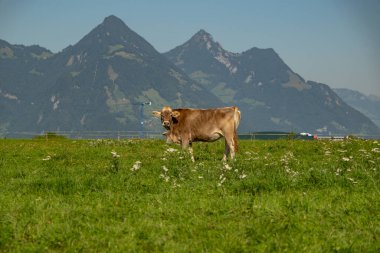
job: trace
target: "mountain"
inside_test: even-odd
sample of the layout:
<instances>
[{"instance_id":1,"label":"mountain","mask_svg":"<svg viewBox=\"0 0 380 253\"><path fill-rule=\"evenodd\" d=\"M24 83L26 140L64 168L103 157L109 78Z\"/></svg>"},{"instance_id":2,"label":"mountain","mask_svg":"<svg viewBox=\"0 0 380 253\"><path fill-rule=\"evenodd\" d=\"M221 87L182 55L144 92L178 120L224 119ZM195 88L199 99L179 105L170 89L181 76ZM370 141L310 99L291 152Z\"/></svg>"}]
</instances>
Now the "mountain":
<instances>
[{"instance_id":1,"label":"mountain","mask_svg":"<svg viewBox=\"0 0 380 253\"><path fill-rule=\"evenodd\" d=\"M165 53L166 57L196 81L202 84L225 103L238 105L242 112L242 120L239 128L241 132L258 131L288 131L301 132L305 131L323 134L379 134L380 130L374 123L361 113L349 106L330 89L328 85L310 81L306 81L299 75L291 70L273 49L260 49L255 47L241 53L234 53L227 51L204 30L200 30L185 43Z\"/></svg>"},{"instance_id":2,"label":"mountain","mask_svg":"<svg viewBox=\"0 0 380 253\"><path fill-rule=\"evenodd\" d=\"M216 107L228 105L238 105L243 113L239 129L241 133L256 131L284 131L343 134L357 133L364 134L379 134L380 129L363 114L349 106L326 85L305 80L289 68L273 49L252 48L242 53L233 53L223 49L206 31L201 30L185 43L164 54L157 52L154 47L115 16L110 16L76 43L55 54L40 46L12 45L0 39L0 136L11 136L16 133L23 132L33 134L45 131L123 131L140 129L140 104L152 100L152 106L145 106L145 118L151 119L150 111L160 109L165 105L176 107ZM153 119L145 122L146 130L161 130L160 121Z\"/></svg>"},{"instance_id":3,"label":"mountain","mask_svg":"<svg viewBox=\"0 0 380 253\"><path fill-rule=\"evenodd\" d=\"M341 89L334 89L334 92L338 94L339 97L349 105L357 110L361 112L373 121L376 125L380 127L380 97L373 95L368 96L362 93L353 90L340 88Z\"/></svg>"},{"instance_id":4,"label":"mountain","mask_svg":"<svg viewBox=\"0 0 380 253\"><path fill-rule=\"evenodd\" d=\"M53 56L53 53L48 50L38 46L32 46L12 45L3 40L0 40L0 135L8 129L17 129L17 126L30 123L31 117L36 108L38 102L42 99L40 92L45 89L44 84L44 75L40 71L47 60Z\"/></svg>"},{"instance_id":5,"label":"mountain","mask_svg":"<svg viewBox=\"0 0 380 253\"><path fill-rule=\"evenodd\" d=\"M165 57L154 49L146 40L133 31L118 18L114 16L109 16L76 44L68 47L56 54L37 46L29 47L17 46L1 41L0 48L1 61L0 68L0 114L1 118L0 132L19 131L67 131L138 130L140 126L139 117L139 107L142 102L151 101L154 107L146 108L145 114L149 114L152 109L161 109L163 105L169 104L175 107L186 106L200 107L219 106L223 103L213 94L190 78ZM158 121L152 121L145 125L147 129L158 129Z\"/></svg>"}]
</instances>

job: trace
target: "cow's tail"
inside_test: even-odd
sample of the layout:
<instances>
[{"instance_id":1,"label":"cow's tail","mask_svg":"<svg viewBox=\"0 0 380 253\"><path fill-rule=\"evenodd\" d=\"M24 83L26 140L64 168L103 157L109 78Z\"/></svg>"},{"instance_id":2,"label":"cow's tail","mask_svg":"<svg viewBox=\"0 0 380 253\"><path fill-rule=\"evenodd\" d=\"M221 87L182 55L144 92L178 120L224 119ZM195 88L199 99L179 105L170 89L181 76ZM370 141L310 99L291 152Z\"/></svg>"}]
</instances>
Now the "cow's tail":
<instances>
[{"instance_id":1,"label":"cow's tail","mask_svg":"<svg viewBox=\"0 0 380 253\"><path fill-rule=\"evenodd\" d=\"M238 151L238 142L237 129L239 125L241 117L241 112L240 112L238 107L234 107L234 137L233 135L234 141L234 146L235 152Z\"/></svg>"}]
</instances>

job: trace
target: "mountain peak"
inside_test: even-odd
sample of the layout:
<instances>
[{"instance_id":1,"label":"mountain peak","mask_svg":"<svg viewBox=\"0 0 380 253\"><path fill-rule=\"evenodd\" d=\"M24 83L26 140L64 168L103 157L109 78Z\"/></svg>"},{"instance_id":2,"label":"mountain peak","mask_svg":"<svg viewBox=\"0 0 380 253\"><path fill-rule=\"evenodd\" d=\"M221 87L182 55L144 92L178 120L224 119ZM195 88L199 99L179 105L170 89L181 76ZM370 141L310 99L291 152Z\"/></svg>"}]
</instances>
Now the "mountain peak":
<instances>
[{"instance_id":1,"label":"mountain peak","mask_svg":"<svg viewBox=\"0 0 380 253\"><path fill-rule=\"evenodd\" d=\"M204 44L209 44L208 48L211 44L215 44L216 43L213 38L211 34L202 29L195 34L194 34L190 40L191 41L193 41L197 43Z\"/></svg>"},{"instance_id":2,"label":"mountain peak","mask_svg":"<svg viewBox=\"0 0 380 253\"><path fill-rule=\"evenodd\" d=\"M211 34L207 32L203 29L201 29L192 37L194 38L198 38L209 41L209 40L213 41L213 38Z\"/></svg>"},{"instance_id":3,"label":"mountain peak","mask_svg":"<svg viewBox=\"0 0 380 253\"><path fill-rule=\"evenodd\" d=\"M121 37L129 37L127 36L134 32L119 18L113 15L109 15L111 16L106 17L103 22L96 27L81 40L78 44L86 44L90 43L91 44L95 42L102 43L106 42L115 44L120 43Z\"/></svg>"},{"instance_id":4,"label":"mountain peak","mask_svg":"<svg viewBox=\"0 0 380 253\"><path fill-rule=\"evenodd\" d=\"M119 26L126 27L126 24L119 18L114 15L109 15L111 16L106 17L103 22L102 24L106 26Z\"/></svg>"},{"instance_id":5,"label":"mountain peak","mask_svg":"<svg viewBox=\"0 0 380 253\"><path fill-rule=\"evenodd\" d=\"M85 36L74 46L78 51L82 51L86 46L86 50L90 50L96 54L109 52L110 47L121 47L130 51L134 51L142 47L151 52L155 51L152 46L140 36L132 30L119 18L113 15L109 15L111 16L106 17L103 22L96 27L89 33Z\"/></svg>"},{"instance_id":6,"label":"mountain peak","mask_svg":"<svg viewBox=\"0 0 380 253\"><path fill-rule=\"evenodd\" d=\"M107 16L104 20L98 27L101 27L101 30L113 34L111 33L122 34L129 33L131 30L121 19L113 15Z\"/></svg>"},{"instance_id":7,"label":"mountain peak","mask_svg":"<svg viewBox=\"0 0 380 253\"><path fill-rule=\"evenodd\" d=\"M213 36L209 33L207 32L203 29L202 29L192 36L188 42L189 43L195 45L199 48L203 50L207 50L209 52L214 56L227 53L218 42L214 41Z\"/></svg>"}]
</instances>

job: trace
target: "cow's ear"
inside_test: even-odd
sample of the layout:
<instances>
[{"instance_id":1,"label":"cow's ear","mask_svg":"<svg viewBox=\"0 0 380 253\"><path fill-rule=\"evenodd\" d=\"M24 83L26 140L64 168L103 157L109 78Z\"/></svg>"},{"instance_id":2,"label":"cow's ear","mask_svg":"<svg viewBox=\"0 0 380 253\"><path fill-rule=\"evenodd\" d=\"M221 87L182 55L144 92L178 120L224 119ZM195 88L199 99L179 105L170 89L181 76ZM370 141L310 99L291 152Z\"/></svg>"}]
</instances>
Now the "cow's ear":
<instances>
[{"instance_id":1,"label":"cow's ear","mask_svg":"<svg viewBox=\"0 0 380 253\"><path fill-rule=\"evenodd\" d=\"M177 118L180 116L180 112L178 111L173 111L172 113L172 117Z\"/></svg>"},{"instance_id":2,"label":"cow's ear","mask_svg":"<svg viewBox=\"0 0 380 253\"><path fill-rule=\"evenodd\" d=\"M161 112L157 111L152 111L152 115L158 118L162 117L161 116Z\"/></svg>"}]
</instances>

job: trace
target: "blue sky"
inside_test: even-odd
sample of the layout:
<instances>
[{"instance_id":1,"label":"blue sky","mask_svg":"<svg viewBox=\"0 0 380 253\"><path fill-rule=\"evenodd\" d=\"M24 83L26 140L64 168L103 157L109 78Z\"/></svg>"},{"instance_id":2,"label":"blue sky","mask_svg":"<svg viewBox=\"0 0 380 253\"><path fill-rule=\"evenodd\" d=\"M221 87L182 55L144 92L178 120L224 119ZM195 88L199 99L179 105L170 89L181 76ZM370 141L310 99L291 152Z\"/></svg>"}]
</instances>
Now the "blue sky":
<instances>
[{"instance_id":1,"label":"blue sky","mask_svg":"<svg viewBox=\"0 0 380 253\"><path fill-rule=\"evenodd\" d=\"M56 52L78 41L106 17L112 14L122 19L129 27L142 36L160 52L165 52L183 43L199 30L204 29L208 32L227 50L234 52L242 52L253 47L266 48L273 48L292 69L306 79L325 83L333 87L343 87L358 90L366 94L380 94L380 0L244 0L229 1L225 0L108 0L0 0L0 38L14 44L32 45L37 44Z\"/></svg>"}]
</instances>

